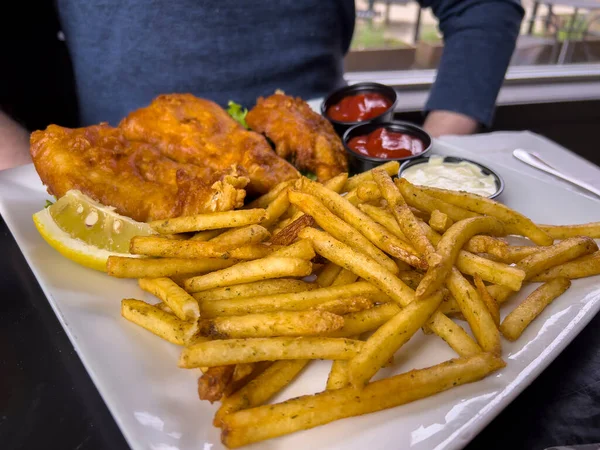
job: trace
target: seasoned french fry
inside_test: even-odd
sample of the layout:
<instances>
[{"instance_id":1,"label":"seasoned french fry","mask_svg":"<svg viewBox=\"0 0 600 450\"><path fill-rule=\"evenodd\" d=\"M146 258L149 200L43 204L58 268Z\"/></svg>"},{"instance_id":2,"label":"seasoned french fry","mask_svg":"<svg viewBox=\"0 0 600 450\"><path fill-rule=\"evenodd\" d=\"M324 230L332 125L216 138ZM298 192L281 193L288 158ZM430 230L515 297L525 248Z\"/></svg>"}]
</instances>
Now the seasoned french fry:
<instances>
[{"instance_id":1,"label":"seasoned french fry","mask_svg":"<svg viewBox=\"0 0 600 450\"><path fill-rule=\"evenodd\" d=\"M297 179L290 180L284 181L276 185L275 187L265 194L257 198L245 206L245 208L250 209L264 209L271 203L275 200L280 193L292 185Z\"/></svg>"},{"instance_id":2,"label":"seasoned french fry","mask_svg":"<svg viewBox=\"0 0 600 450\"><path fill-rule=\"evenodd\" d=\"M212 271L226 268L234 265L237 261L232 259L228 260L218 259L191 259L169 258L145 258L129 257L109 256L107 263L107 271L110 276L121 278L150 278L171 277L183 275L195 275Z\"/></svg>"},{"instance_id":3,"label":"seasoned french fry","mask_svg":"<svg viewBox=\"0 0 600 450\"><path fill-rule=\"evenodd\" d=\"M478 216L479 214L469 211L453 204L427 194L419 187L412 184L405 178L396 178L394 182L409 205L432 214L436 210L447 215L447 217L453 221L458 221Z\"/></svg>"},{"instance_id":4,"label":"seasoned french fry","mask_svg":"<svg viewBox=\"0 0 600 450\"><path fill-rule=\"evenodd\" d=\"M366 214L377 223L381 225L404 242L408 243L408 239L402 231L398 223L392 214L383 208L367 204L359 204L357 208Z\"/></svg>"},{"instance_id":5,"label":"seasoned french fry","mask_svg":"<svg viewBox=\"0 0 600 450\"><path fill-rule=\"evenodd\" d=\"M343 326L344 320L341 316L325 311L308 310L296 312L284 311L236 316L214 318L200 322L200 334L216 339L249 338L284 336L302 336L319 335L337 330Z\"/></svg>"},{"instance_id":6,"label":"seasoned french fry","mask_svg":"<svg viewBox=\"0 0 600 450\"><path fill-rule=\"evenodd\" d=\"M504 337L511 341L518 339L530 323L556 298L564 293L571 285L571 281L565 278L555 278L540 286L510 313L505 318L502 322L500 329Z\"/></svg>"},{"instance_id":7,"label":"seasoned french fry","mask_svg":"<svg viewBox=\"0 0 600 450\"><path fill-rule=\"evenodd\" d=\"M430 295L442 286L446 278L457 258L464 244L475 234L488 233L496 235L500 235L504 233L504 228L501 222L490 216L482 216L462 220L454 224L442 237L440 241L437 245L437 253L440 257L439 264L430 266L422 281L416 291L417 298L424 298Z\"/></svg>"},{"instance_id":8,"label":"seasoned french fry","mask_svg":"<svg viewBox=\"0 0 600 450\"><path fill-rule=\"evenodd\" d=\"M485 287L490 294L496 301L499 305L506 302L512 293L516 292L511 289L505 286L497 285L490 285Z\"/></svg>"},{"instance_id":9,"label":"seasoned french fry","mask_svg":"<svg viewBox=\"0 0 600 450\"><path fill-rule=\"evenodd\" d=\"M400 307L395 303L391 302L375 306L369 309L344 315L344 324L342 328L334 332L327 334L331 337L351 337L358 336L365 332L371 331L378 328L400 312Z\"/></svg>"},{"instance_id":10,"label":"seasoned french fry","mask_svg":"<svg viewBox=\"0 0 600 450\"><path fill-rule=\"evenodd\" d=\"M298 258L306 260L310 260L315 257L315 252L311 243L309 240L301 239L290 245L279 249L275 251L270 255L274 257Z\"/></svg>"},{"instance_id":11,"label":"seasoned french fry","mask_svg":"<svg viewBox=\"0 0 600 450\"><path fill-rule=\"evenodd\" d=\"M313 308L317 310L327 311L331 313L341 315L364 310L372 307L374 303L371 299L359 296L357 297L343 298L339 298L322 303Z\"/></svg>"},{"instance_id":12,"label":"seasoned french fry","mask_svg":"<svg viewBox=\"0 0 600 450\"><path fill-rule=\"evenodd\" d=\"M263 280L288 277L302 277L310 275L312 271L312 264L308 261L297 258L269 257L261 259L239 263L234 266L207 274L191 278L185 281L185 289L189 292L197 292L214 288L219 287L229 286Z\"/></svg>"},{"instance_id":13,"label":"seasoned french fry","mask_svg":"<svg viewBox=\"0 0 600 450\"><path fill-rule=\"evenodd\" d=\"M505 286L497 285L489 285L485 288L498 305L504 304L515 291ZM440 306L439 311L443 313L457 317L462 315L458 304L453 296L446 297Z\"/></svg>"},{"instance_id":14,"label":"seasoned french fry","mask_svg":"<svg viewBox=\"0 0 600 450\"><path fill-rule=\"evenodd\" d=\"M179 234L167 234L161 235L162 237L174 240L185 240L189 239L194 236L189 233L181 233Z\"/></svg>"},{"instance_id":15,"label":"seasoned french fry","mask_svg":"<svg viewBox=\"0 0 600 450\"><path fill-rule=\"evenodd\" d=\"M436 209L432 211L429 221L429 224L432 229L440 233L444 233L449 228L453 225L454 221L450 219L448 215Z\"/></svg>"},{"instance_id":16,"label":"seasoned french fry","mask_svg":"<svg viewBox=\"0 0 600 450\"><path fill-rule=\"evenodd\" d=\"M315 289L319 287L313 283L308 283L304 281L293 279L272 279L268 280L211 289L195 293L193 297L200 302L229 299L236 299L285 293L301 292Z\"/></svg>"},{"instance_id":17,"label":"seasoned french fry","mask_svg":"<svg viewBox=\"0 0 600 450\"><path fill-rule=\"evenodd\" d=\"M461 274L456 268L452 268L447 280L447 285L457 302L472 331L478 342L484 351L499 355L501 352L501 345L499 332L489 311L479 296L476 290Z\"/></svg>"},{"instance_id":18,"label":"seasoned french fry","mask_svg":"<svg viewBox=\"0 0 600 450\"><path fill-rule=\"evenodd\" d=\"M412 270L412 267L405 262L396 258L395 260L396 264L398 267L399 271L407 271Z\"/></svg>"},{"instance_id":19,"label":"seasoned french fry","mask_svg":"<svg viewBox=\"0 0 600 450\"><path fill-rule=\"evenodd\" d=\"M192 259L205 258L230 258L243 257L246 259L256 258L257 254L263 254L272 251L266 246L262 245L255 246L254 243L259 242L262 238L258 234L248 240L244 246L239 246L239 244L225 244L210 241L206 242L197 240L172 240L161 237L149 236L136 236L130 240L130 253L158 257L188 258Z\"/></svg>"},{"instance_id":20,"label":"seasoned french fry","mask_svg":"<svg viewBox=\"0 0 600 450\"><path fill-rule=\"evenodd\" d=\"M544 271L534 277L531 281L538 282L548 281L555 278L562 277L569 279L577 279L596 275L600 274L600 250L592 254L580 257L569 262L558 265Z\"/></svg>"},{"instance_id":21,"label":"seasoned french fry","mask_svg":"<svg viewBox=\"0 0 600 450\"><path fill-rule=\"evenodd\" d=\"M474 284L480 297L486 306L490 313L497 327L499 327L500 323L500 314L498 305L495 299L491 296L484 283L482 279L479 275L475 274L473 277Z\"/></svg>"},{"instance_id":22,"label":"seasoned french fry","mask_svg":"<svg viewBox=\"0 0 600 450\"><path fill-rule=\"evenodd\" d=\"M298 233L304 228L314 226L316 223L314 219L311 216L301 213L301 216L296 219L292 218L290 224L285 227L280 231L278 233L274 234L270 241L272 244L289 245L296 241Z\"/></svg>"},{"instance_id":23,"label":"seasoned french fry","mask_svg":"<svg viewBox=\"0 0 600 450\"><path fill-rule=\"evenodd\" d=\"M360 183L367 181L373 181L372 171L369 170L349 178L348 179L342 191L348 192L353 189L356 189ZM390 176L397 176L400 165L397 161L391 161L378 166L377 168L385 170Z\"/></svg>"},{"instance_id":24,"label":"seasoned french fry","mask_svg":"<svg viewBox=\"0 0 600 450\"><path fill-rule=\"evenodd\" d=\"M430 218L430 214L425 211L419 209L409 205L409 208L415 217L425 222L428 222Z\"/></svg>"},{"instance_id":25,"label":"seasoned french fry","mask_svg":"<svg viewBox=\"0 0 600 450\"><path fill-rule=\"evenodd\" d=\"M254 372L255 368L258 364L238 364L235 366L234 373L232 379L234 381L240 381L244 379Z\"/></svg>"},{"instance_id":26,"label":"seasoned french fry","mask_svg":"<svg viewBox=\"0 0 600 450\"><path fill-rule=\"evenodd\" d=\"M303 238L310 239L316 252L331 261L351 271L367 281L371 282L391 298L402 305L406 305L412 301L414 297L414 291L407 286L398 278L392 273L375 261L364 254L355 251L345 244L332 237L327 233L311 228L306 228L299 234Z\"/></svg>"},{"instance_id":27,"label":"seasoned french fry","mask_svg":"<svg viewBox=\"0 0 600 450\"><path fill-rule=\"evenodd\" d=\"M512 246L508 245L504 250L503 254L500 258L500 260L508 264L516 263L527 257L539 252L539 251L543 251L544 247L531 246Z\"/></svg>"},{"instance_id":28,"label":"seasoned french fry","mask_svg":"<svg viewBox=\"0 0 600 450\"><path fill-rule=\"evenodd\" d=\"M163 302L160 302L154 305L154 306L162 311L167 312L165 313L173 314L173 312L171 308Z\"/></svg>"},{"instance_id":29,"label":"seasoned french fry","mask_svg":"<svg viewBox=\"0 0 600 450\"><path fill-rule=\"evenodd\" d=\"M358 277L356 274L351 271L347 269L342 269L342 270L335 279L332 284L332 286L338 286L345 285L353 283L357 281Z\"/></svg>"},{"instance_id":30,"label":"seasoned french fry","mask_svg":"<svg viewBox=\"0 0 600 450\"><path fill-rule=\"evenodd\" d=\"M248 244L261 242L267 239L271 236L270 232L262 225L255 224L237 228L226 231L211 239L210 242L220 244L231 248Z\"/></svg>"},{"instance_id":31,"label":"seasoned french fry","mask_svg":"<svg viewBox=\"0 0 600 450\"><path fill-rule=\"evenodd\" d=\"M348 373L348 360L334 360L327 380L326 389L328 390L339 389L348 386L349 382Z\"/></svg>"},{"instance_id":32,"label":"seasoned french fry","mask_svg":"<svg viewBox=\"0 0 600 450\"><path fill-rule=\"evenodd\" d=\"M358 197L357 193L357 189L354 189L350 191L344 196L345 200L355 207L358 206L361 201Z\"/></svg>"},{"instance_id":33,"label":"seasoned french fry","mask_svg":"<svg viewBox=\"0 0 600 450\"><path fill-rule=\"evenodd\" d=\"M363 342L342 338L318 337L276 337L272 338L256 338L219 340L203 342L184 348L179 358L179 368L195 368L205 366L210 367L215 366L263 361L272 361L296 359L350 359L362 348Z\"/></svg>"},{"instance_id":34,"label":"seasoned french fry","mask_svg":"<svg viewBox=\"0 0 600 450\"><path fill-rule=\"evenodd\" d=\"M557 265L565 263L585 255L598 251L598 247L594 240L588 237L580 237L568 238L554 245L547 247L532 255L523 259L517 263L517 267L525 271L526 275L525 280L529 280L545 270Z\"/></svg>"},{"instance_id":35,"label":"seasoned french fry","mask_svg":"<svg viewBox=\"0 0 600 450\"><path fill-rule=\"evenodd\" d=\"M236 227L259 223L267 217L267 212L263 209L249 209L245 210L237 210L194 215L167 219L150 222L151 227L156 231L162 234L170 234Z\"/></svg>"},{"instance_id":36,"label":"seasoned french fry","mask_svg":"<svg viewBox=\"0 0 600 450\"><path fill-rule=\"evenodd\" d=\"M328 262L321 271L317 277L316 282L319 286L324 287L332 286L331 285L343 268L331 262Z\"/></svg>"},{"instance_id":37,"label":"seasoned french fry","mask_svg":"<svg viewBox=\"0 0 600 450\"><path fill-rule=\"evenodd\" d=\"M464 249L470 252L477 253L486 253L498 258L498 260L508 264L515 263L526 257L538 252L545 247L529 246L509 246L506 242L494 237L483 235L478 235L471 238L465 246Z\"/></svg>"},{"instance_id":38,"label":"seasoned french fry","mask_svg":"<svg viewBox=\"0 0 600 450\"><path fill-rule=\"evenodd\" d=\"M429 297L418 301L413 301L406 306L395 316L379 328L368 338L360 352L348 362L348 371L350 383L357 389L362 389L372 377L394 354L404 344L421 328L438 307L442 299L442 292L438 291Z\"/></svg>"},{"instance_id":39,"label":"seasoned french fry","mask_svg":"<svg viewBox=\"0 0 600 450\"><path fill-rule=\"evenodd\" d=\"M423 277L423 274L413 270L405 270L399 272L398 277L407 285L413 290L417 288Z\"/></svg>"},{"instance_id":40,"label":"seasoned french fry","mask_svg":"<svg viewBox=\"0 0 600 450\"><path fill-rule=\"evenodd\" d=\"M164 278L142 278L138 280L140 288L154 295L164 302L173 312L181 320L193 321L198 319L200 315L198 302L184 290L175 283L171 279L163 277Z\"/></svg>"},{"instance_id":41,"label":"seasoned french fry","mask_svg":"<svg viewBox=\"0 0 600 450\"><path fill-rule=\"evenodd\" d=\"M539 225L539 228L556 240L560 240L578 236L585 236L596 239L600 239L600 222L591 222L591 223L572 225Z\"/></svg>"},{"instance_id":42,"label":"seasoned french fry","mask_svg":"<svg viewBox=\"0 0 600 450\"><path fill-rule=\"evenodd\" d=\"M287 210L290 205L288 197L288 189L285 189L278 194L278 195L266 208L266 217L261 220L260 224L265 228L269 228L277 222L283 215Z\"/></svg>"},{"instance_id":43,"label":"seasoned french fry","mask_svg":"<svg viewBox=\"0 0 600 450\"><path fill-rule=\"evenodd\" d=\"M435 246L437 246L442 237L442 235L434 231L428 224L421 220L419 224L428 240Z\"/></svg>"},{"instance_id":44,"label":"seasoned french fry","mask_svg":"<svg viewBox=\"0 0 600 450\"><path fill-rule=\"evenodd\" d=\"M363 202L367 202L377 200L381 198L381 193L377 184L375 181L366 181L359 184L356 189L356 193L359 199Z\"/></svg>"},{"instance_id":45,"label":"seasoned french fry","mask_svg":"<svg viewBox=\"0 0 600 450\"><path fill-rule=\"evenodd\" d=\"M285 250L286 248L281 246L261 243L256 244L251 244L229 249L221 254L220 258L226 259L249 260L264 258L268 256L275 256L278 250ZM283 256L281 253L276 256Z\"/></svg>"},{"instance_id":46,"label":"seasoned french fry","mask_svg":"<svg viewBox=\"0 0 600 450\"><path fill-rule=\"evenodd\" d=\"M473 276L478 275L484 280L491 283L503 285L509 287L515 291L520 290L525 277L525 272L520 268L497 262L482 257L465 251L460 251L456 261L456 267L464 274Z\"/></svg>"},{"instance_id":47,"label":"seasoned french fry","mask_svg":"<svg viewBox=\"0 0 600 450\"><path fill-rule=\"evenodd\" d=\"M453 315L460 314L460 309L457 303L452 295L448 290L448 294L444 298L441 303L438 311L444 314ZM426 332L431 331L426 328L423 330Z\"/></svg>"},{"instance_id":48,"label":"seasoned french fry","mask_svg":"<svg viewBox=\"0 0 600 450\"><path fill-rule=\"evenodd\" d=\"M379 188L383 197L387 202L387 208L391 211L399 225L403 233L409 240L417 251L424 256L430 266L438 263L439 259L436 254L436 250L424 234L415 217L406 202L389 175L384 171L377 169L373 169L373 177Z\"/></svg>"},{"instance_id":49,"label":"seasoned french fry","mask_svg":"<svg viewBox=\"0 0 600 450\"><path fill-rule=\"evenodd\" d=\"M321 304L334 300L345 299L356 297L364 297L385 302L387 297L377 288L369 283L363 282L358 282L350 285L322 288L303 292L287 293L248 298L218 300L201 303L201 313L203 317L213 317L227 315L241 315L251 313L258 313L278 311L299 311L314 308Z\"/></svg>"},{"instance_id":50,"label":"seasoned french fry","mask_svg":"<svg viewBox=\"0 0 600 450\"><path fill-rule=\"evenodd\" d=\"M467 334L465 330L441 312L437 310L427 322L427 327L434 333L443 339L459 356L464 357L472 356L482 352L481 347Z\"/></svg>"},{"instance_id":51,"label":"seasoned french fry","mask_svg":"<svg viewBox=\"0 0 600 450\"><path fill-rule=\"evenodd\" d=\"M348 179L348 173L341 173L323 183L325 187L339 194L339 193L343 192L344 185L345 185Z\"/></svg>"},{"instance_id":52,"label":"seasoned french fry","mask_svg":"<svg viewBox=\"0 0 600 450\"><path fill-rule=\"evenodd\" d=\"M320 227L329 233L334 237L352 248L357 252L361 252L373 259L383 266L392 273L396 273L398 269L394 261L390 258L357 230L332 213L317 199L312 195L291 190L289 193L290 202L295 205L306 214L312 216Z\"/></svg>"},{"instance_id":53,"label":"seasoned french fry","mask_svg":"<svg viewBox=\"0 0 600 450\"><path fill-rule=\"evenodd\" d=\"M218 236L225 231L222 229L215 229L213 230L206 230L195 233L190 239L193 240L204 241L208 241Z\"/></svg>"},{"instance_id":54,"label":"seasoned french fry","mask_svg":"<svg viewBox=\"0 0 600 450\"><path fill-rule=\"evenodd\" d=\"M326 207L339 217L359 231L375 245L390 255L399 258L415 267L423 267L423 262L420 257L416 254L414 249L392 234L386 229L371 219L354 206L343 197L325 188L318 183L313 182L307 179L302 179L301 190L306 193L311 194L318 198Z\"/></svg>"},{"instance_id":55,"label":"seasoned french fry","mask_svg":"<svg viewBox=\"0 0 600 450\"><path fill-rule=\"evenodd\" d=\"M308 429L347 417L357 416L394 407L436 394L456 386L477 381L502 368L506 365L502 359L487 353L482 353L470 357L454 359L425 369L415 370L371 383L359 392L352 387L326 391L318 394L299 397L279 404L262 406L233 413L223 418L221 439L224 445L230 448L234 448L302 430Z\"/></svg>"},{"instance_id":56,"label":"seasoned french fry","mask_svg":"<svg viewBox=\"0 0 600 450\"><path fill-rule=\"evenodd\" d=\"M543 231L528 218L506 206L491 199L466 192L458 192L429 187L420 186L419 189L433 197L437 198L471 211L481 214L495 217L504 223L507 233L521 235L529 238L538 245L551 245L553 242L553 238Z\"/></svg>"},{"instance_id":57,"label":"seasoned french fry","mask_svg":"<svg viewBox=\"0 0 600 450\"><path fill-rule=\"evenodd\" d=\"M224 417L234 412L263 405L284 388L291 383L311 360L285 360L275 362L263 372L245 386L222 400L221 405L215 416L214 425L220 427Z\"/></svg>"},{"instance_id":58,"label":"seasoned french fry","mask_svg":"<svg viewBox=\"0 0 600 450\"><path fill-rule=\"evenodd\" d=\"M198 326L197 322L189 322L181 320L174 315L167 313L156 307L140 300L132 299L123 299L121 303L121 315L126 319L142 327L156 335L172 343L180 345L186 345L190 343L194 336L198 331Z\"/></svg>"}]
</instances>

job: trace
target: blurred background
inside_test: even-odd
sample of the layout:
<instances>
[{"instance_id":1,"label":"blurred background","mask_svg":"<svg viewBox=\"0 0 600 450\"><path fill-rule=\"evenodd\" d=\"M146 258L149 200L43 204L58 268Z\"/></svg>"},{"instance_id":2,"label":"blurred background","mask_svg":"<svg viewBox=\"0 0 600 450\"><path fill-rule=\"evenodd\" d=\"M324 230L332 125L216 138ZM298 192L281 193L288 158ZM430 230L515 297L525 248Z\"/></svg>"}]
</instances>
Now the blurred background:
<instances>
[{"instance_id":1,"label":"blurred background","mask_svg":"<svg viewBox=\"0 0 600 450\"><path fill-rule=\"evenodd\" d=\"M521 31L503 87L499 94L493 128L483 131L511 130L530 130L553 140L600 166L600 151L597 146L597 128L600 123L600 0L521 0L526 13L522 23ZM421 112L432 83L444 48L436 19L429 10L420 8L415 0L356 0L356 27L351 49L345 60L346 79L350 82L375 81L394 86L400 92L397 118L419 123L423 120Z\"/></svg>"},{"instance_id":2,"label":"blurred background","mask_svg":"<svg viewBox=\"0 0 600 450\"><path fill-rule=\"evenodd\" d=\"M443 41L437 27L437 21L430 10L422 10L416 1L406 0L356 0L357 22L351 51L346 60L347 72L436 69L443 50ZM561 65L600 62L600 0L549 0L543 1L521 0L526 12L516 50L511 63L512 67L525 66Z\"/></svg>"}]
</instances>

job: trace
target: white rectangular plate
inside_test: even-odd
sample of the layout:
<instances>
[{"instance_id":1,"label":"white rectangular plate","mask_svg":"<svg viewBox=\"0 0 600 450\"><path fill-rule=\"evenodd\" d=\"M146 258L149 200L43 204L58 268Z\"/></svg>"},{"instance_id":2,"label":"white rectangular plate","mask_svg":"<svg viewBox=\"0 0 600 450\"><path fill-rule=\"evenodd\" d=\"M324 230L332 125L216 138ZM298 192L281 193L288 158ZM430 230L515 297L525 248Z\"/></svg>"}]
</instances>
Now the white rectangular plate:
<instances>
[{"instance_id":1,"label":"white rectangular plate","mask_svg":"<svg viewBox=\"0 0 600 450\"><path fill-rule=\"evenodd\" d=\"M115 279L77 265L65 259L48 246L38 234L31 219L32 214L41 209L48 197L33 167L29 165L0 173L0 211L65 330L107 405L132 448L157 450L220 449L219 430L211 425L217 406L198 400L196 382L200 371L177 369L179 348L120 318L121 298L133 297L155 302L151 297L140 290L134 280ZM360 417L341 420L330 424L251 446L257 449L377 449L396 448L425 450L462 448L539 374L583 328L600 308L600 277L574 281L571 289L549 306L516 343L503 342L503 355L508 367L479 382L458 387L426 399L388 410ZM505 180L506 188L500 200L540 223L568 224L600 220L600 202L554 185L527 177L507 167L496 167L484 158L477 156L477 160L498 170ZM378 377L433 365L456 356L440 338L419 333L398 354L393 368L382 370ZM275 401L324 390L330 363L322 361L313 364ZM460 151L438 142L434 148L435 153L461 155ZM530 285L512 302L513 306L536 287Z\"/></svg>"}]
</instances>

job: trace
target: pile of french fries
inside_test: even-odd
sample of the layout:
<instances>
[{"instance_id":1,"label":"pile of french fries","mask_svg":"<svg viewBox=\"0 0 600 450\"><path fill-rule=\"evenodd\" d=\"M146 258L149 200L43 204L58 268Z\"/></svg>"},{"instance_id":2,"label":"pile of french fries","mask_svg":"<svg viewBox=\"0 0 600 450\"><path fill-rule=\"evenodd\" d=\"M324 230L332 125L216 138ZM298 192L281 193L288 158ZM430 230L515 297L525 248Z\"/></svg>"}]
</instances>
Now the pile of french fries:
<instances>
[{"instance_id":1,"label":"pile of french fries","mask_svg":"<svg viewBox=\"0 0 600 450\"><path fill-rule=\"evenodd\" d=\"M222 429L222 443L233 448L325 424L335 420L390 408L481 379L504 367L502 340L515 341L547 305L571 287L571 280L600 274L600 253L594 238L600 238L600 223L571 226L540 225L502 204L473 194L417 186L396 177L398 164L392 162L353 177L342 174L323 184L305 178L283 183L240 210L153 221L154 236L134 237L129 251L142 257L110 257L107 270L111 276L139 279L139 286L161 300L154 305L135 299L122 299L122 317L181 347L179 368L201 370L197 391L201 399L221 402L213 424ZM372 382L373 377L420 329L432 339L443 339L458 355L445 363ZM272 405L267 402L291 383L312 360L333 360L323 391ZM543 283L501 320L500 308L509 298L529 282ZM511 234L528 238L530 245L513 246L504 239Z\"/></svg>"}]
</instances>

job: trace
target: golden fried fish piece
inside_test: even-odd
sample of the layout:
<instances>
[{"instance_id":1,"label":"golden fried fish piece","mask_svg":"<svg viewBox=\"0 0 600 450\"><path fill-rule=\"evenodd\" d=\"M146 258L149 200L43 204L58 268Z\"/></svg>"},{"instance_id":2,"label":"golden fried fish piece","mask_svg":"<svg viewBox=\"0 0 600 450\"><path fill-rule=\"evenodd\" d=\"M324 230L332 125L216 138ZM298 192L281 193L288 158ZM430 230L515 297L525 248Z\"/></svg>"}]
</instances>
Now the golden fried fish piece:
<instances>
[{"instance_id":1,"label":"golden fried fish piece","mask_svg":"<svg viewBox=\"0 0 600 450\"><path fill-rule=\"evenodd\" d=\"M46 130L39 130L32 133L30 141L30 151L36 170L49 193L59 198L72 189L77 189L104 205L113 206L117 212L139 221L147 221L215 211L230 210L243 205L248 178L236 167L224 167L222 171L216 172L210 169L176 162L164 156L154 147L145 143L129 141L118 128L113 128L105 123L84 128L71 129L53 125L48 126Z\"/></svg>"},{"instance_id":2,"label":"golden fried fish piece","mask_svg":"<svg viewBox=\"0 0 600 450\"><path fill-rule=\"evenodd\" d=\"M246 171L250 180L248 190L253 194L262 194L267 192L280 182L300 177L298 171L290 164L277 156L263 136L252 131L247 130L237 122L219 105L209 100L196 97L190 94L167 94L156 97L149 106L134 111L121 121L119 127L128 139L153 144L163 155L181 163L187 163L209 168L214 171L220 171L235 164Z\"/></svg>"},{"instance_id":3,"label":"golden fried fish piece","mask_svg":"<svg viewBox=\"0 0 600 450\"><path fill-rule=\"evenodd\" d=\"M326 181L340 173L348 171L348 163L343 145L329 121L313 111L307 103L301 99L288 96L278 91L274 94L266 98L260 97L255 107L250 110L246 117L247 124L254 130L264 134L275 144L277 154L281 157L293 162L300 170L307 170L315 173L320 182Z\"/></svg>"}]
</instances>

